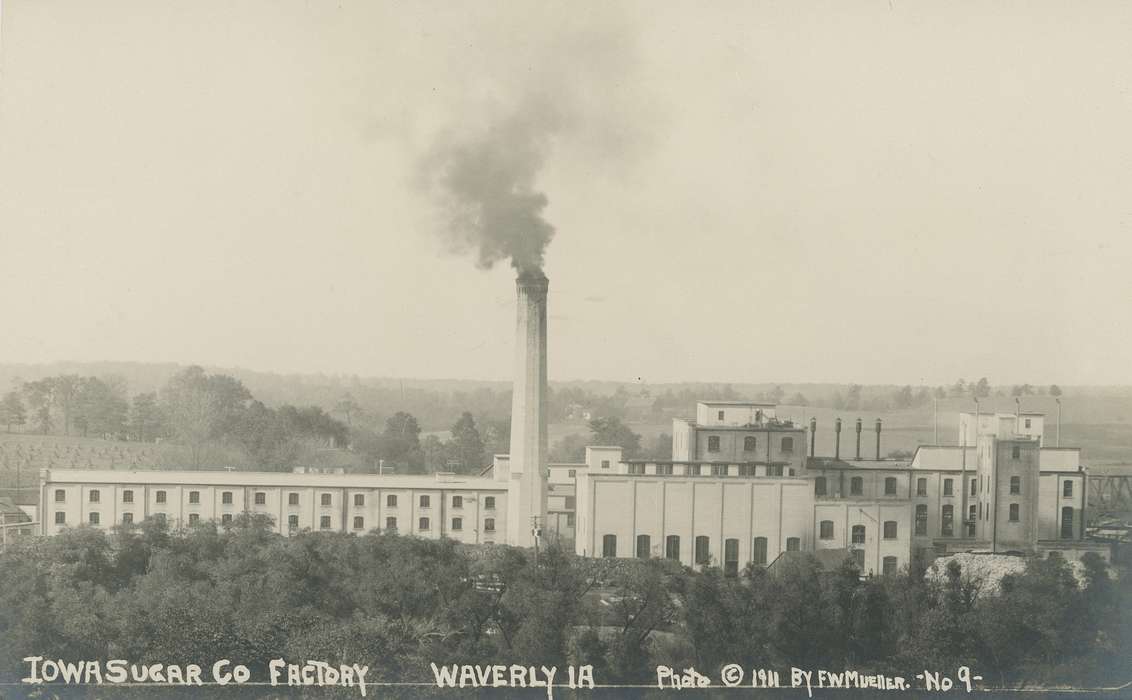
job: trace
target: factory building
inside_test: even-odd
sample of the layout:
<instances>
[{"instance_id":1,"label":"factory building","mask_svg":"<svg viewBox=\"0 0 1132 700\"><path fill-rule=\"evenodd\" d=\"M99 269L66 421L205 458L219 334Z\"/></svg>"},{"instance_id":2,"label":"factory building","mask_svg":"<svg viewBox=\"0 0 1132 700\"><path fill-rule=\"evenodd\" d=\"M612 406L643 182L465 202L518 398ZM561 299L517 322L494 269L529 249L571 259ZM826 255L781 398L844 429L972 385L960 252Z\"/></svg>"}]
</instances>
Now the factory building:
<instances>
[{"instance_id":1,"label":"factory building","mask_svg":"<svg viewBox=\"0 0 1132 700\"><path fill-rule=\"evenodd\" d=\"M40 503L44 505L40 534L54 534L67 527L87 525L102 529L138 522L150 517L165 519L172 527L188 527L210 520L226 526L242 513L268 515L276 532L285 535L304 530L364 533L374 529L436 539L446 537L470 544L507 542L508 493L506 486L488 478L438 474L425 476L296 474L267 472L192 471L141 471L46 469L41 472Z\"/></svg>"}]
</instances>

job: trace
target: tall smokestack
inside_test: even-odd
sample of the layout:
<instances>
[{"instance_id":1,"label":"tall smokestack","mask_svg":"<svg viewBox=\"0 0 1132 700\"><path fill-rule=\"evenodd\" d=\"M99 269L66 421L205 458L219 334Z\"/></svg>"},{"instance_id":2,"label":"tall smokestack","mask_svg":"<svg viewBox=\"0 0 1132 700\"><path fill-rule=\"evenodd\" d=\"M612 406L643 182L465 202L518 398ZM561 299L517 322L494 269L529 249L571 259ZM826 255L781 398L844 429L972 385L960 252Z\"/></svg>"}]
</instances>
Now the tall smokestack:
<instances>
[{"instance_id":1,"label":"tall smokestack","mask_svg":"<svg viewBox=\"0 0 1132 700\"><path fill-rule=\"evenodd\" d=\"M511 424L510 453L510 487L508 501L508 523L509 541L516 546L535 546L534 528L544 528L547 509L546 478L548 442L547 431L547 304L548 280L540 269L522 271L516 280L517 299L516 354Z\"/></svg>"},{"instance_id":2,"label":"tall smokestack","mask_svg":"<svg viewBox=\"0 0 1132 700\"><path fill-rule=\"evenodd\" d=\"M841 426L842 422L840 418L837 418L835 422L835 459L839 459L840 455L840 440Z\"/></svg>"},{"instance_id":3,"label":"tall smokestack","mask_svg":"<svg viewBox=\"0 0 1132 700\"><path fill-rule=\"evenodd\" d=\"M861 445L862 423L862 419L858 418L856 420L856 460L861 461Z\"/></svg>"},{"instance_id":4,"label":"tall smokestack","mask_svg":"<svg viewBox=\"0 0 1132 700\"><path fill-rule=\"evenodd\" d=\"M815 444L817 424L816 418L811 417L810 422L810 456L812 457L816 456L815 449Z\"/></svg>"},{"instance_id":5,"label":"tall smokestack","mask_svg":"<svg viewBox=\"0 0 1132 700\"><path fill-rule=\"evenodd\" d=\"M881 458L881 440L882 422L879 418L875 420L876 443L876 459L878 462Z\"/></svg>"}]
</instances>

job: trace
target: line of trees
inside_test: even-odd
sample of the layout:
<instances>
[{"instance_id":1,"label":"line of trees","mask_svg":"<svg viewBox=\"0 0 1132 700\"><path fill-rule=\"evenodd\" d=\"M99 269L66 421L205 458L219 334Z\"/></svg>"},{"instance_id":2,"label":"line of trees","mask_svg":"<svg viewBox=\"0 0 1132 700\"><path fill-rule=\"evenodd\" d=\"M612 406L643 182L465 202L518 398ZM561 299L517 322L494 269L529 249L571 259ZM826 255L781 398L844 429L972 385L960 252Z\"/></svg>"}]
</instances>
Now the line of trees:
<instances>
[{"instance_id":1,"label":"line of trees","mask_svg":"<svg viewBox=\"0 0 1132 700\"><path fill-rule=\"evenodd\" d=\"M372 533L363 536L307 532L288 538L270 533L263 516L242 516L227 530L208 522L174 534L154 520L109 532L83 527L49 538L24 540L0 554L0 682L18 682L24 655L69 659L123 658L136 663L207 664L224 657L247 665L262 678L269 658L322 659L330 663L368 663L372 680L431 682L429 663L593 664L598 683L653 683L657 665L697 669L716 678L722 665L737 662L745 668L840 668L905 675L968 665L993 688L1041 685L1104 686L1126 681L1127 650L1132 644L1131 578L1110 579L1100 559L1088 559L1080 585L1061 559L1031 559L1024 573L1005 577L997 594L980 594L978 583L951 566L942 581L908 573L863 580L850 561L831 573L808 554L775 565L772 571L752 566L730 578L714 566L697 573L666 560L581 559L553 547L534 560L527 551L504 546L466 547L455 543Z\"/></svg>"}]
</instances>

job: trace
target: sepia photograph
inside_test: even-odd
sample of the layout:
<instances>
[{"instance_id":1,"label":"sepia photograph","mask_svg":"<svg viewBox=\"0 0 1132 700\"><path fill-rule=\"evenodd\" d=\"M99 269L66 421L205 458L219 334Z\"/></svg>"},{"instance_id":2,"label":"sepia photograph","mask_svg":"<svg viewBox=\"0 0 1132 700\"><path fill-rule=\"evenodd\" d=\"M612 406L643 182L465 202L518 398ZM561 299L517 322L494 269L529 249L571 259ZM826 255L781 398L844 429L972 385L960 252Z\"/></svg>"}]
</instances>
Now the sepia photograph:
<instances>
[{"instance_id":1,"label":"sepia photograph","mask_svg":"<svg viewBox=\"0 0 1132 700\"><path fill-rule=\"evenodd\" d=\"M1132 4L1116 1L690 0L0 0L0 699L323 698L602 700L618 698L1132 698Z\"/></svg>"}]
</instances>

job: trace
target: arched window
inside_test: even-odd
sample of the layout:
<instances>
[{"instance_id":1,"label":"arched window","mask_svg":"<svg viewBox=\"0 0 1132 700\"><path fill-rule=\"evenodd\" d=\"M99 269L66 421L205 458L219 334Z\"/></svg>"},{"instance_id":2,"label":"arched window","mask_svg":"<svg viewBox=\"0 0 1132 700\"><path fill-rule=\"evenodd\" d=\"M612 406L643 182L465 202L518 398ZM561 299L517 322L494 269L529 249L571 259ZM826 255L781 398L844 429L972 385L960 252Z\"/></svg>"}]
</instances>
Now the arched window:
<instances>
[{"instance_id":1,"label":"arched window","mask_svg":"<svg viewBox=\"0 0 1132 700\"><path fill-rule=\"evenodd\" d=\"M763 537L757 537L753 539L752 560L755 564L764 565L767 563L767 538Z\"/></svg>"},{"instance_id":2,"label":"arched window","mask_svg":"<svg viewBox=\"0 0 1132 700\"><path fill-rule=\"evenodd\" d=\"M666 537L665 548L665 555L667 559L676 560L680 560L680 537L676 535L670 535Z\"/></svg>"},{"instance_id":3,"label":"arched window","mask_svg":"<svg viewBox=\"0 0 1132 700\"><path fill-rule=\"evenodd\" d=\"M851 532L852 544L864 544L866 537L866 529L864 525L853 525Z\"/></svg>"},{"instance_id":4,"label":"arched window","mask_svg":"<svg viewBox=\"0 0 1132 700\"><path fill-rule=\"evenodd\" d=\"M886 477L885 480L885 495L896 495L897 491L897 479L894 477Z\"/></svg>"},{"instance_id":5,"label":"arched window","mask_svg":"<svg viewBox=\"0 0 1132 700\"><path fill-rule=\"evenodd\" d=\"M834 525L832 520L822 520L819 525L819 538L825 540L832 540L834 536Z\"/></svg>"},{"instance_id":6,"label":"arched window","mask_svg":"<svg viewBox=\"0 0 1132 700\"><path fill-rule=\"evenodd\" d=\"M706 536L697 536L695 539L695 563L699 565L707 565L710 561L710 539Z\"/></svg>"},{"instance_id":7,"label":"arched window","mask_svg":"<svg viewBox=\"0 0 1132 700\"><path fill-rule=\"evenodd\" d=\"M827 492L827 482L825 476L820 476L815 479L814 492L816 496L824 496Z\"/></svg>"},{"instance_id":8,"label":"arched window","mask_svg":"<svg viewBox=\"0 0 1132 700\"><path fill-rule=\"evenodd\" d=\"M607 534L603 536L603 550L602 557L616 557L616 536L612 534Z\"/></svg>"},{"instance_id":9,"label":"arched window","mask_svg":"<svg viewBox=\"0 0 1132 700\"><path fill-rule=\"evenodd\" d=\"M781 441L781 451L785 453L792 453L794 449L794 441L793 437L783 437Z\"/></svg>"},{"instance_id":10,"label":"arched window","mask_svg":"<svg viewBox=\"0 0 1132 700\"><path fill-rule=\"evenodd\" d=\"M734 577L738 575L738 561L739 539L726 539L724 550L724 572L725 576Z\"/></svg>"},{"instance_id":11,"label":"arched window","mask_svg":"<svg viewBox=\"0 0 1132 700\"><path fill-rule=\"evenodd\" d=\"M360 516L355 516L353 519L353 529L360 530L364 529L364 518Z\"/></svg>"},{"instance_id":12,"label":"arched window","mask_svg":"<svg viewBox=\"0 0 1132 700\"><path fill-rule=\"evenodd\" d=\"M954 509L953 505L944 505L942 508L941 523L941 534L944 536L953 536L954 532L953 526L954 516Z\"/></svg>"},{"instance_id":13,"label":"arched window","mask_svg":"<svg viewBox=\"0 0 1132 700\"><path fill-rule=\"evenodd\" d=\"M851 477L850 484L850 491L851 495L863 495L863 481L862 477Z\"/></svg>"},{"instance_id":14,"label":"arched window","mask_svg":"<svg viewBox=\"0 0 1132 700\"><path fill-rule=\"evenodd\" d=\"M751 452L757 450L757 438L753 436L746 436L744 439L744 451Z\"/></svg>"},{"instance_id":15,"label":"arched window","mask_svg":"<svg viewBox=\"0 0 1132 700\"><path fill-rule=\"evenodd\" d=\"M642 534L637 536L636 547L636 557L643 559L648 559L651 555L651 549L650 536Z\"/></svg>"}]
</instances>

